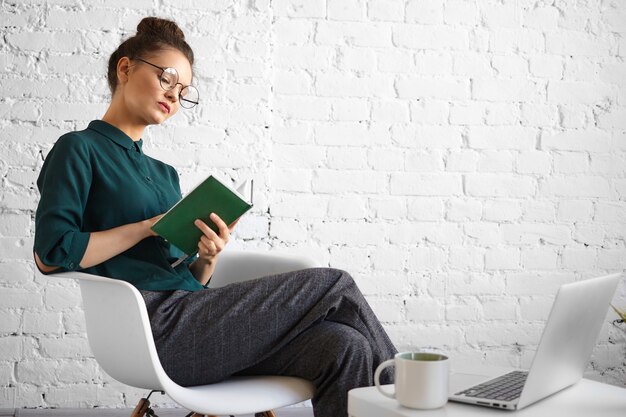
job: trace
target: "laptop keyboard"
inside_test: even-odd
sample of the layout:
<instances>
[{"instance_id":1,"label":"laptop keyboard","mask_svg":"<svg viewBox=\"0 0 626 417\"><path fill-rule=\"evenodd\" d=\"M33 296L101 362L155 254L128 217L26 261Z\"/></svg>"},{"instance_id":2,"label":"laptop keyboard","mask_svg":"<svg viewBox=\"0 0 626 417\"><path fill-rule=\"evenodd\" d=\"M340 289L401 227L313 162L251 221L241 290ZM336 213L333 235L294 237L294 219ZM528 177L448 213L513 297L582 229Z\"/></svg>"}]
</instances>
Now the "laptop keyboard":
<instances>
[{"instance_id":1,"label":"laptop keyboard","mask_svg":"<svg viewBox=\"0 0 626 417\"><path fill-rule=\"evenodd\" d=\"M492 400L511 401L519 397L523 388L528 372L520 371L514 371L457 393L454 395L464 395L469 397L489 399Z\"/></svg>"}]
</instances>

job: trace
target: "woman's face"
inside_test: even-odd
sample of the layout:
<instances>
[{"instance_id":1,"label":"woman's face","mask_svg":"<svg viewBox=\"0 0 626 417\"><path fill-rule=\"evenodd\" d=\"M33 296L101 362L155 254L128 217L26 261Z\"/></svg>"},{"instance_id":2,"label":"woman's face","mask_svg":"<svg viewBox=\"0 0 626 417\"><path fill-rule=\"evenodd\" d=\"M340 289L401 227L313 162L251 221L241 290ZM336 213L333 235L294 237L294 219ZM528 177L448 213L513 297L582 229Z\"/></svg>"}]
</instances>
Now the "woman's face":
<instances>
[{"instance_id":1,"label":"woman's face","mask_svg":"<svg viewBox=\"0 0 626 417\"><path fill-rule=\"evenodd\" d=\"M144 57L150 64L136 59L129 61L128 76L123 89L123 97L127 109L136 117L138 122L145 125L160 124L175 114L180 109L179 93L183 86L191 85L192 76L191 65L185 56L178 50L168 48ZM178 84L172 89L166 92L161 85L160 78L162 71L153 65L164 68L174 68L178 73Z\"/></svg>"}]
</instances>

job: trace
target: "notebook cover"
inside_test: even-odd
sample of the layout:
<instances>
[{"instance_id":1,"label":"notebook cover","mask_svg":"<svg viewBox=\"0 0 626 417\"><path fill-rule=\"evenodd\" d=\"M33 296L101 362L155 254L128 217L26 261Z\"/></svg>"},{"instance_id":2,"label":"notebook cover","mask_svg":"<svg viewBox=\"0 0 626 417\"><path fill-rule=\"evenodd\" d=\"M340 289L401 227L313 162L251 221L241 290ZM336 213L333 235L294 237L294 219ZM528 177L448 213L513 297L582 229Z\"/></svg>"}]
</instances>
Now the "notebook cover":
<instances>
[{"instance_id":1,"label":"notebook cover","mask_svg":"<svg viewBox=\"0 0 626 417\"><path fill-rule=\"evenodd\" d=\"M219 235L219 230L209 217L210 213L215 212L225 223L229 225L250 209L252 205L211 175L183 198L152 226L152 230L189 256L196 253L198 242L203 234L193 222L197 219L201 219L214 231Z\"/></svg>"}]
</instances>

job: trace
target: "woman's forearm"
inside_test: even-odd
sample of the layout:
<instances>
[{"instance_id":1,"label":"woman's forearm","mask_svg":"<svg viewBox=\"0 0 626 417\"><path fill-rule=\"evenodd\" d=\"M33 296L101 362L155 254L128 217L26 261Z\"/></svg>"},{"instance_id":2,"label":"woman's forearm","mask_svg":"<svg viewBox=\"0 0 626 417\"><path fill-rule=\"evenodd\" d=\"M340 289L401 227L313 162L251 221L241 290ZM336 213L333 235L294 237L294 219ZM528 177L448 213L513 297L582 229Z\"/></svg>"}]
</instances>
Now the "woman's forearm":
<instances>
[{"instance_id":1,"label":"woman's forearm","mask_svg":"<svg viewBox=\"0 0 626 417\"><path fill-rule=\"evenodd\" d=\"M209 281L214 272L217 261L217 257L214 257L212 261L209 262L202 258L198 258L188 266L192 274L201 285L206 285Z\"/></svg>"},{"instance_id":2,"label":"woman's forearm","mask_svg":"<svg viewBox=\"0 0 626 417\"><path fill-rule=\"evenodd\" d=\"M95 232L91 233L87 247L80 264L80 268L88 268L99 264L129 249L134 246L142 240L152 235L150 228L152 224L152 220L145 220L140 222L127 224L103 231Z\"/></svg>"}]
</instances>

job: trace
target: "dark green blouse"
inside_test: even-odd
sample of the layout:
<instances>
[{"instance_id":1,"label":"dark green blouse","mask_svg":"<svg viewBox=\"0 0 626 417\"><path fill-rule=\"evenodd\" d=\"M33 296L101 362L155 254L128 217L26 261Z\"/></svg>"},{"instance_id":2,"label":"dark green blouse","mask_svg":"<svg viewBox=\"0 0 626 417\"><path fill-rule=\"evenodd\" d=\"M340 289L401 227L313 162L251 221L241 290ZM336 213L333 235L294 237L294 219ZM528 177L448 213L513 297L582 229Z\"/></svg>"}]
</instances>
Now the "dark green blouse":
<instances>
[{"instance_id":1,"label":"dark green blouse","mask_svg":"<svg viewBox=\"0 0 626 417\"><path fill-rule=\"evenodd\" d=\"M91 121L87 129L62 135L47 156L37 181L41 197L37 208L34 249L45 265L59 266L64 270L80 270L79 263L83 257L90 237L90 233L144 220L165 212L181 198L178 174L173 167L145 155L142 150L142 140L135 142L119 129L103 121ZM125 280L140 289L151 290L172 290L179 289L193 291L203 289L202 285L193 277L188 267L192 259L182 263L174 269L170 265L183 253L160 237L148 237L126 251L94 267L84 268L83 272Z\"/></svg>"}]
</instances>

